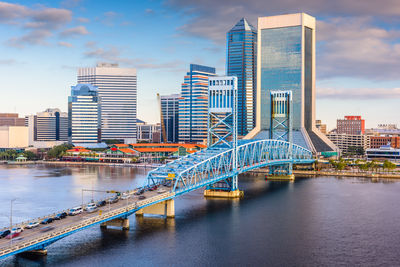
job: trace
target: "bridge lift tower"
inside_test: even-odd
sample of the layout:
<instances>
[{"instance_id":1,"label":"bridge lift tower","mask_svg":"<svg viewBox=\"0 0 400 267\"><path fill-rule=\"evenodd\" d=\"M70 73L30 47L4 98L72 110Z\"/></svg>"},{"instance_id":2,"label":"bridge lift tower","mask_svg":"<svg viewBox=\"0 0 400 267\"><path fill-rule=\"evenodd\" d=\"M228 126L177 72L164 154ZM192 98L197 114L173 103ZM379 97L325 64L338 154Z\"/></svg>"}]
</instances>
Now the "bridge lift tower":
<instances>
[{"instance_id":1,"label":"bridge lift tower","mask_svg":"<svg viewBox=\"0 0 400 267\"><path fill-rule=\"evenodd\" d=\"M289 144L288 153L289 151L289 159L292 160L293 138L293 116L292 111L293 109L292 92L291 90L281 90L277 91L270 91L270 97L271 101L270 108L271 108L270 113L270 128L269 137L270 139L287 141ZM293 165L290 161L290 163L284 165L276 166L271 166L269 169L271 177L269 179L273 178L274 179L286 178L291 180L295 177L292 174L292 169Z\"/></svg>"},{"instance_id":2,"label":"bridge lift tower","mask_svg":"<svg viewBox=\"0 0 400 267\"><path fill-rule=\"evenodd\" d=\"M236 170L238 166L237 161L237 119L237 94L237 77L233 76L218 76L209 78L208 105L208 133L207 144L209 148L233 148L234 153L232 155L232 170ZM233 176L212 185L208 186L204 193L205 197L224 197L233 198L242 196L243 192L238 190L238 175L233 175Z\"/></svg>"}]
</instances>

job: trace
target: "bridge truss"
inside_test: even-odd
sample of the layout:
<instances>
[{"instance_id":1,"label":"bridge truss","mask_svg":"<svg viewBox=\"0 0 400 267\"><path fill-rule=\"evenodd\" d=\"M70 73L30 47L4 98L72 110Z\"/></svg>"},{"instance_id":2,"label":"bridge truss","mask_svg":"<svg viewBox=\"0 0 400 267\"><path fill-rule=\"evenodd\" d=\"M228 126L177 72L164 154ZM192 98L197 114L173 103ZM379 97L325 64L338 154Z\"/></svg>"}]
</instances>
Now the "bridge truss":
<instances>
[{"instance_id":1,"label":"bridge truss","mask_svg":"<svg viewBox=\"0 0 400 267\"><path fill-rule=\"evenodd\" d=\"M306 164L314 162L312 152L300 146L292 144L290 148L290 143L282 140L240 140L236 149L237 151L237 168L234 163L235 148L224 146L215 146L183 157L160 167L149 172L147 178L146 186L150 187L168 182L173 183L171 191L178 195L223 181L229 184L229 179L239 174L258 168L269 166L285 166L289 164Z\"/></svg>"}]
</instances>

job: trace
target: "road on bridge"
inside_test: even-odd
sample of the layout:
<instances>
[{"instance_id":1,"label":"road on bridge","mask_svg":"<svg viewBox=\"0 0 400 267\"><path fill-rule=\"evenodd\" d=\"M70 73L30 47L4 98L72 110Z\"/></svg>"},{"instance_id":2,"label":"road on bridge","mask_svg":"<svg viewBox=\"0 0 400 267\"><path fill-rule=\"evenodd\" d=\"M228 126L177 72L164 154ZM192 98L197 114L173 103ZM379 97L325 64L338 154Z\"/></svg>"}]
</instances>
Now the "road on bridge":
<instances>
[{"instance_id":1,"label":"road on bridge","mask_svg":"<svg viewBox=\"0 0 400 267\"><path fill-rule=\"evenodd\" d=\"M34 240L38 238L44 234L50 233L64 227L71 227L85 220L96 217L103 213L119 209L129 205L131 205L144 200L139 200L137 195L131 194L131 197L127 199L120 199L118 202L109 204L108 203L104 206L98 208L95 212L89 213L84 211L80 214L73 216L67 216L66 218L59 220L54 220L52 223L45 225L40 224L37 228L29 229L25 228L19 237L14 238L12 241L12 245L16 245L20 242L25 242L30 240ZM12 240L4 238L0 240L0 251L10 246ZM146 191L142 194L148 199L157 195L159 195L156 190L154 191ZM43 228L49 226L55 227L49 231L43 232Z\"/></svg>"}]
</instances>

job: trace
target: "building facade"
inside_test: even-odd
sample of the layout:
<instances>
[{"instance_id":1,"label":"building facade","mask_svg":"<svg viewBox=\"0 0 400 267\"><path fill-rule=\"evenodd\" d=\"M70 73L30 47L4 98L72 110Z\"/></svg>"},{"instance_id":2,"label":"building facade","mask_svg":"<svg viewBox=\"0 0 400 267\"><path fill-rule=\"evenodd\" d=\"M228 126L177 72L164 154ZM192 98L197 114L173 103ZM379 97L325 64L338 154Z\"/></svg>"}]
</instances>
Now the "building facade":
<instances>
[{"instance_id":1,"label":"building facade","mask_svg":"<svg viewBox=\"0 0 400 267\"><path fill-rule=\"evenodd\" d=\"M181 97L179 100L179 141L186 143L203 143L207 138L208 98L208 77L215 76L215 68L194 64L190 64L190 70L184 78L184 83L182 84Z\"/></svg>"},{"instance_id":2,"label":"building facade","mask_svg":"<svg viewBox=\"0 0 400 267\"><path fill-rule=\"evenodd\" d=\"M39 112L35 115L29 115L25 117L25 126L29 127L30 135L30 141L68 141L68 112L62 112L57 108L51 109L50 107L43 112Z\"/></svg>"},{"instance_id":3,"label":"building facade","mask_svg":"<svg viewBox=\"0 0 400 267\"><path fill-rule=\"evenodd\" d=\"M19 117L18 113L0 113L0 126L25 126L25 123L24 118L19 118Z\"/></svg>"},{"instance_id":4,"label":"building facade","mask_svg":"<svg viewBox=\"0 0 400 267\"><path fill-rule=\"evenodd\" d=\"M178 143L179 141L179 102L180 94L173 94L169 95L165 95L160 97L161 107L161 116L160 121L163 121L163 125L164 129L162 129L162 138L161 138L163 142L174 143ZM165 138L163 135L165 130Z\"/></svg>"},{"instance_id":5,"label":"building facade","mask_svg":"<svg viewBox=\"0 0 400 267\"><path fill-rule=\"evenodd\" d=\"M155 143L160 142L160 134L161 128L160 124L147 124L144 122L140 120L138 120L137 129L137 140L139 141L150 142Z\"/></svg>"},{"instance_id":6,"label":"building facade","mask_svg":"<svg viewBox=\"0 0 400 267\"><path fill-rule=\"evenodd\" d=\"M136 69L132 68L121 68L116 64L99 63L96 67L90 68L79 68L78 73L78 83L83 83L90 84L98 88L98 95L101 99L100 109L101 111L101 124L102 140L119 140L126 143L135 142L137 130L136 128L137 110L137 80Z\"/></svg>"},{"instance_id":7,"label":"building facade","mask_svg":"<svg viewBox=\"0 0 400 267\"><path fill-rule=\"evenodd\" d=\"M227 34L227 62L226 71L228 76L236 76L238 79L238 108L237 112L238 120L238 135L244 136L254 128L256 123L256 63L257 41L257 30L243 17Z\"/></svg>"},{"instance_id":8,"label":"building facade","mask_svg":"<svg viewBox=\"0 0 400 267\"><path fill-rule=\"evenodd\" d=\"M293 142L316 153L328 151L337 151L337 147L324 135L318 131L315 125L315 27L316 23L315 18L303 13L258 18L257 47L257 92L256 127L245 138L268 139L270 128L271 106L270 91L293 91L293 118L292 122L293 128Z\"/></svg>"},{"instance_id":9,"label":"building facade","mask_svg":"<svg viewBox=\"0 0 400 267\"><path fill-rule=\"evenodd\" d=\"M100 125L101 121L100 104L100 99L98 96L98 88L90 84L80 84L71 87L71 95L68 101L68 132L69 142L75 144L98 143L101 139L101 130Z\"/></svg>"},{"instance_id":10,"label":"building facade","mask_svg":"<svg viewBox=\"0 0 400 267\"><path fill-rule=\"evenodd\" d=\"M372 148L377 149L383 146L387 146L388 145L392 147L393 148L400 148L400 137L398 136L369 136L370 142L370 148Z\"/></svg>"},{"instance_id":11,"label":"building facade","mask_svg":"<svg viewBox=\"0 0 400 267\"><path fill-rule=\"evenodd\" d=\"M350 153L355 150L361 147L364 152L368 149L369 145L369 140L368 136L364 135L354 135L344 134L330 133L326 136L338 147L339 147L341 153L345 154Z\"/></svg>"},{"instance_id":12,"label":"building facade","mask_svg":"<svg viewBox=\"0 0 400 267\"><path fill-rule=\"evenodd\" d=\"M368 160L380 160L382 161L387 160L395 162L400 162L400 149L397 149L390 146L383 146L379 148L371 148L366 150L367 161Z\"/></svg>"},{"instance_id":13,"label":"building facade","mask_svg":"<svg viewBox=\"0 0 400 267\"><path fill-rule=\"evenodd\" d=\"M316 128L322 133L326 135L327 133L327 126L326 124L322 124L321 120L316 120Z\"/></svg>"},{"instance_id":14,"label":"building facade","mask_svg":"<svg viewBox=\"0 0 400 267\"><path fill-rule=\"evenodd\" d=\"M355 135L364 134L365 132L365 120L360 117L362 116L345 116L344 119L338 119L337 122L337 133L340 134L344 134Z\"/></svg>"},{"instance_id":15,"label":"building facade","mask_svg":"<svg viewBox=\"0 0 400 267\"><path fill-rule=\"evenodd\" d=\"M17 148L24 148L28 147L29 144L29 140L28 127L22 126L0 126L0 148L4 149Z\"/></svg>"}]
</instances>

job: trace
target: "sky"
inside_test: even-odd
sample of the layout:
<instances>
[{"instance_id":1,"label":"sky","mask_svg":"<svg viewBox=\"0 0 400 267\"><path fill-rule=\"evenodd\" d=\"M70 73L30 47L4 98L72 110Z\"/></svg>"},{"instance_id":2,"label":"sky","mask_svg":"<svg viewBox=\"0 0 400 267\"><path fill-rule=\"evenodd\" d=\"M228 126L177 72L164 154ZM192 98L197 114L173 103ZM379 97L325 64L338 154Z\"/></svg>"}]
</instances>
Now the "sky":
<instances>
[{"instance_id":1,"label":"sky","mask_svg":"<svg viewBox=\"0 0 400 267\"><path fill-rule=\"evenodd\" d=\"M266 0L130 0L97 1L92 0L20 1L0 2L0 112L16 112L23 116L56 107L66 112L70 87L76 84L77 68L94 66L98 62L118 63L122 67L136 67L138 75L138 118L153 124L159 121L156 93L165 94L179 93L184 76L192 63L216 67L218 74L225 74L226 34L243 16L256 27L257 17L302 12L307 13L317 18L316 86L317 90L316 117L328 125L328 129L336 128L336 119L348 115L362 115L365 119L367 128L375 127L380 123L394 123L400 125L400 5L400 0L367 0L359 1L337 0L282 0L278 1Z\"/></svg>"}]
</instances>

